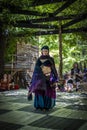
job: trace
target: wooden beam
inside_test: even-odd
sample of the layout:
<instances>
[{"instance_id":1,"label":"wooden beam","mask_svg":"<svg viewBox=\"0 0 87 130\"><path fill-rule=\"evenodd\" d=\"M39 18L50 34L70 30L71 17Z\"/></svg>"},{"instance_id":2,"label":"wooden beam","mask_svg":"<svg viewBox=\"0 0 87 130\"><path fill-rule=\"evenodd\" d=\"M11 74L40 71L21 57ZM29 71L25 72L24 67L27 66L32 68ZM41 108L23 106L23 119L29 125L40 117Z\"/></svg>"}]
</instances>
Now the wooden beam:
<instances>
[{"instance_id":1,"label":"wooden beam","mask_svg":"<svg viewBox=\"0 0 87 130\"><path fill-rule=\"evenodd\" d=\"M41 35L51 35L58 34L59 30L58 28L57 30L47 31L38 31L33 33L29 32L23 32L14 34L13 32L13 35L17 37L22 37L30 35L40 36ZM87 33L87 27L84 27L80 28L66 29L62 30L62 34L66 33L70 33L83 32Z\"/></svg>"},{"instance_id":2,"label":"wooden beam","mask_svg":"<svg viewBox=\"0 0 87 130\"><path fill-rule=\"evenodd\" d=\"M28 2L26 2L25 6L30 7L34 7L32 6L36 7L34 6L39 6L47 4L52 4L62 2L68 1L66 0L31 0L33 1L28 0ZM16 5L11 3L10 5L10 2L8 0L7 2L3 0L4 1L0 1L0 6L7 7L8 9L8 6L13 6ZM22 6L23 5L19 5L19 8ZM15 2L15 0L14 0L14 4ZM18 7L18 6L14 6L17 7Z\"/></svg>"},{"instance_id":3,"label":"wooden beam","mask_svg":"<svg viewBox=\"0 0 87 130\"><path fill-rule=\"evenodd\" d=\"M22 22L26 23L24 22L31 23L40 23L45 22L43 23L47 22L51 22L56 21L66 20L75 19L77 16L80 17L85 15L85 13L81 14L79 14L69 15L59 16L53 17L55 16L51 17L40 18L36 19L38 18L35 19L25 20L19 20L18 22L22 23L20 22L24 23ZM16 20L16 22L17 22L17 21Z\"/></svg>"},{"instance_id":4,"label":"wooden beam","mask_svg":"<svg viewBox=\"0 0 87 130\"><path fill-rule=\"evenodd\" d=\"M10 13L14 14L18 14L31 15L40 16L44 16L48 15L47 13L41 13L37 11L35 11L23 10L21 6L19 5L20 6L15 6L13 3L13 5L7 2L8 3L4 2L1 2L0 5L0 10L1 14L4 8L5 10L5 8L10 10ZM34 0L32 3L31 1L29 5L29 2L28 5L26 4L27 7L40 6L38 5L51 4L60 2L62 1L60 0L40 0L42 1L38 0ZM51 14L52 16L52 13L49 13L50 16ZM66 1L68 0L64 0L61 2L65 1ZM15 1L14 0L14 2L15 2Z\"/></svg>"},{"instance_id":5,"label":"wooden beam","mask_svg":"<svg viewBox=\"0 0 87 130\"><path fill-rule=\"evenodd\" d=\"M47 4L51 4L61 2L68 1L66 0L34 0L31 5L32 6L39 6Z\"/></svg>"},{"instance_id":6,"label":"wooden beam","mask_svg":"<svg viewBox=\"0 0 87 130\"><path fill-rule=\"evenodd\" d=\"M31 28L36 28L49 29L55 29L59 27L55 25L51 26L53 25L40 24L36 24L28 23L27 21L23 22L22 21L18 21L18 23L17 21L15 25L14 23L12 24L14 27L18 27Z\"/></svg>"},{"instance_id":7,"label":"wooden beam","mask_svg":"<svg viewBox=\"0 0 87 130\"><path fill-rule=\"evenodd\" d=\"M87 13L85 13L81 15L76 15L78 16L71 21L63 25L62 24L62 28L65 28L75 24L87 18Z\"/></svg>"},{"instance_id":8,"label":"wooden beam","mask_svg":"<svg viewBox=\"0 0 87 130\"><path fill-rule=\"evenodd\" d=\"M62 33L70 33L83 32L87 33L87 27L84 27L80 28L66 29L62 30ZM42 31L36 32L33 34L37 36L42 35L49 35L58 34L59 29L58 30L46 31Z\"/></svg>"},{"instance_id":9,"label":"wooden beam","mask_svg":"<svg viewBox=\"0 0 87 130\"><path fill-rule=\"evenodd\" d=\"M30 22L35 23L48 22L58 21L65 20L69 20L74 18L78 15L76 14L74 15L69 15L61 16L53 17L55 16L51 17L47 17L43 18L33 19L29 20Z\"/></svg>"},{"instance_id":10,"label":"wooden beam","mask_svg":"<svg viewBox=\"0 0 87 130\"><path fill-rule=\"evenodd\" d=\"M32 11L26 10L22 10L16 9L18 10L10 10L12 14L19 14L28 15L41 16L46 16L48 14L46 13L41 13L37 11Z\"/></svg>"},{"instance_id":11,"label":"wooden beam","mask_svg":"<svg viewBox=\"0 0 87 130\"><path fill-rule=\"evenodd\" d=\"M5 9L9 9L11 14L21 14L28 15L41 16L48 16L47 13L41 13L37 11L26 10L22 9L22 7L9 4L10 3L5 4L7 3L1 3L0 10L1 14L4 8Z\"/></svg>"},{"instance_id":12,"label":"wooden beam","mask_svg":"<svg viewBox=\"0 0 87 130\"><path fill-rule=\"evenodd\" d=\"M52 14L55 15L56 15L62 11L67 8L76 1L78 0L67 0L67 2L66 2L59 8Z\"/></svg>"},{"instance_id":13,"label":"wooden beam","mask_svg":"<svg viewBox=\"0 0 87 130\"><path fill-rule=\"evenodd\" d=\"M37 28L50 29L54 29L59 27L55 25L51 26L53 25L41 24L32 24L33 21L35 21L35 19L33 20L25 20L27 21L24 20L16 21L16 24L12 23L13 25L14 26L19 27L32 28ZM76 15L71 15L70 14L69 19L70 17L74 17L75 18L73 20L63 25L62 24L62 29L63 29L77 23L77 22L81 22L79 21L83 20L87 18L87 13L82 13L84 14L80 14L76 16L78 17L75 17ZM60 16L59 17L55 17L57 21L58 18L62 19L63 18L68 18L66 15L66 17ZM44 20L49 20L48 18L44 18L44 19L38 19L42 21L43 20L44 23ZM50 17L50 21L51 20L55 20L53 18L51 19ZM37 21L38 21L38 20L37 19Z\"/></svg>"},{"instance_id":14,"label":"wooden beam","mask_svg":"<svg viewBox=\"0 0 87 130\"><path fill-rule=\"evenodd\" d=\"M31 11L27 10L17 9L18 8L14 9L15 8L11 9L9 7L10 13L11 14L22 14L20 15L24 14L22 15L28 15L41 16L48 16L47 13L41 13L37 11ZM3 10L4 9L0 9L1 14Z\"/></svg>"},{"instance_id":15,"label":"wooden beam","mask_svg":"<svg viewBox=\"0 0 87 130\"><path fill-rule=\"evenodd\" d=\"M82 28L77 28L69 29L65 29L64 28L63 33L74 33L79 32L83 32L87 33L87 27L80 27Z\"/></svg>"},{"instance_id":16,"label":"wooden beam","mask_svg":"<svg viewBox=\"0 0 87 130\"><path fill-rule=\"evenodd\" d=\"M5 59L4 55L5 57L4 53L5 55L4 51L6 48L6 44L5 40L6 42L6 37L3 32L4 32L3 27L3 23L0 27L0 78L1 80L3 73L4 75L4 69Z\"/></svg>"},{"instance_id":17,"label":"wooden beam","mask_svg":"<svg viewBox=\"0 0 87 130\"><path fill-rule=\"evenodd\" d=\"M59 78L62 79L63 78L62 75L63 68L63 64L62 51L62 34L61 21L59 23L60 25L59 30L59 34L58 32L59 36Z\"/></svg>"}]
</instances>

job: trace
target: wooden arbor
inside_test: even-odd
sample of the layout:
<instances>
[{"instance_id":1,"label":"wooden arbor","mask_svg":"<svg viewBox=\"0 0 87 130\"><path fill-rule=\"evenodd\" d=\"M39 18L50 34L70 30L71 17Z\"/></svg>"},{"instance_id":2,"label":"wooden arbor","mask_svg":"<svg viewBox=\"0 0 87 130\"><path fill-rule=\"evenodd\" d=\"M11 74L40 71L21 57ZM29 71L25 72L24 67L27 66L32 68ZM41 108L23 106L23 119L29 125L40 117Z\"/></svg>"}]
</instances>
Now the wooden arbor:
<instances>
[{"instance_id":1,"label":"wooden arbor","mask_svg":"<svg viewBox=\"0 0 87 130\"><path fill-rule=\"evenodd\" d=\"M11 26L22 28L30 28L34 29L34 31L26 33L25 32L21 33L17 33L12 35L19 36L23 36L28 34L31 35L39 36L42 35L50 35L59 34L59 42L60 46L59 51L60 61L60 65L59 69L60 73L60 77L62 77L62 68L63 64L62 59L62 34L65 33L83 32L87 32L87 25L84 26L84 23L83 26L76 27L72 27L72 25L77 24L82 21L86 20L87 18L86 7L83 12L83 10L79 10L78 12L78 6L76 5L81 5L82 3L85 7L87 6L87 0L86 0L84 4L83 0L47 0L32 0L28 1L28 3L26 2L24 7L23 8L23 3L19 5L19 4L16 5L14 0L14 4L13 2L4 2L4 0L2 0L0 4L0 13L2 14L4 9L8 9L10 14L14 14L12 15L18 14L20 17L21 13L23 15L27 15L28 17L25 21L24 19L20 20L12 21L10 23ZM0 29L1 35L0 33L0 52L3 50L4 52L4 49L2 49L1 51L1 48L4 48L5 44L4 38L6 34L6 33L5 29L3 34L3 25L7 25L9 21L5 20L3 21L1 21L0 24L2 25ZM57 5L55 10L55 7L50 13L49 9L47 9L48 11L41 12L37 10L36 12L35 7L42 6L42 7L46 5L48 4L48 5L50 4L49 8L51 8L51 5ZM4 60L4 53L3 51L1 56L0 54L0 75L3 71ZM71 11L74 12L73 10L78 13L73 13L67 14L67 9L71 9ZM56 21L57 21L57 25L52 23ZM58 24L60 21L61 23L62 24ZM33 7L32 8L32 9L29 8ZM39 31L36 30L39 29ZM32 19L31 17L32 15ZM68 15L65 15L66 14ZM86 22L87 24L87 21ZM49 23L51 24L48 24Z\"/></svg>"}]
</instances>

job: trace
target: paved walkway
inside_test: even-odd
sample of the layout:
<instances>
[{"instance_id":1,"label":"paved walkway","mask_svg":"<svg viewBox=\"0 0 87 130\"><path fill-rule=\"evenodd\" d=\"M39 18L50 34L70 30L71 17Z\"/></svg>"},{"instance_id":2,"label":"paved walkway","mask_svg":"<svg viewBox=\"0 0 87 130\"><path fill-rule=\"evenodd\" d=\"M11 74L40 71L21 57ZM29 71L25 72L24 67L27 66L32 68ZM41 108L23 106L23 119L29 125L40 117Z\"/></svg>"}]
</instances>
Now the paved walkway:
<instances>
[{"instance_id":1,"label":"paved walkway","mask_svg":"<svg viewBox=\"0 0 87 130\"><path fill-rule=\"evenodd\" d=\"M57 94L56 105L54 109L49 111L44 112L39 110L36 111L33 107L33 99L32 101L28 101L26 97L27 97L27 90L23 89L19 89L21 90L2 92L0 92L0 130L87 130L87 92L74 92L70 93L64 92L57 92Z\"/></svg>"}]
</instances>

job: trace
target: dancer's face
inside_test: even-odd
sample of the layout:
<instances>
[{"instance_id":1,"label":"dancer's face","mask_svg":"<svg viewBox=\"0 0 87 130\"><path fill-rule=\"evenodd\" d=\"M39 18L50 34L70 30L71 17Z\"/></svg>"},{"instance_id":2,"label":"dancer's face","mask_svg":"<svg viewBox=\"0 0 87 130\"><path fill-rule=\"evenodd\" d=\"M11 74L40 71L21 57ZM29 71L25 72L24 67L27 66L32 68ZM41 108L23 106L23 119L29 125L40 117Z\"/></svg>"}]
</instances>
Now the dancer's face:
<instances>
[{"instance_id":1,"label":"dancer's face","mask_svg":"<svg viewBox=\"0 0 87 130\"><path fill-rule=\"evenodd\" d=\"M43 49L42 51L42 55L48 55L49 53L50 52L46 49Z\"/></svg>"},{"instance_id":2,"label":"dancer's face","mask_svg":"<svg viewBox=\"0 0 87 130\"><path fill-rule=\"evenodd\" d=\"M77 68L79 66L76 64L74 64L74 68Z\"/></svg>"}]
</instances>

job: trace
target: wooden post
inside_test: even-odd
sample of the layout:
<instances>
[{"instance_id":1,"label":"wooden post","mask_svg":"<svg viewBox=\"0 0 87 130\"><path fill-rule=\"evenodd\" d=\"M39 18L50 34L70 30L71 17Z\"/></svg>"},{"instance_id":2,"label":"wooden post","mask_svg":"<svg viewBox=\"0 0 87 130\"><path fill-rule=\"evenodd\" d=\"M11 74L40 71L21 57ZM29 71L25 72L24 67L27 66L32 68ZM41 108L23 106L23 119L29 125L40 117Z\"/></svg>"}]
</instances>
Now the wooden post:
<instances>
[{"instance_id":1,"label":"wooden post","mask_svg":"<svg viewBox=\"0 0 87 130\"><path fill-rule=\"evenodd\" d=\"M59 64L59 75L60 79L63 78L62 73L63 66L62 59L62 35L61 24L60 22L59 33L59 61L60 59Z\"/></svg>"},{"instance_id":2,"label":"wooden post","mask_svg":"<svg viewBox=\"0 0 87 130\"><path fill-rule=\"evenodd\" d=\"M2 78L2 76L4 73L4 57L5 43L5 37L4 37L2 28L0 26L0 78Z\"/></svg>"}]
</instances>

